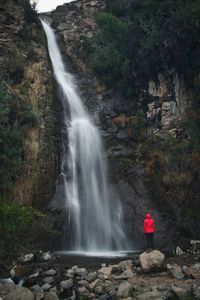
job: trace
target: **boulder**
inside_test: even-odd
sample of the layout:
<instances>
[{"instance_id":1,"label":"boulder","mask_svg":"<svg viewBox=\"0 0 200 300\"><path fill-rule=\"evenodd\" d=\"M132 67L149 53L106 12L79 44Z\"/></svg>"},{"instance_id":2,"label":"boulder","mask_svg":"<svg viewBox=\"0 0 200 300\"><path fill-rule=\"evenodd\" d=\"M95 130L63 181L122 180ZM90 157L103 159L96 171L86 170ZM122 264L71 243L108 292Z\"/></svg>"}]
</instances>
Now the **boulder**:
<instances>
[{"instance_id":1,"label":"boulder","mask_svg":"<svg viewBox=\"0 0 200 300\"><path fill-rule=\"evenodd\" d=\"M187 299L191 293L192 288L191 285L186 285L188 286L184 285L180 286L175 286L173 283L172 285L172 291L178 298L178 299L182 300L180 299Z\"/></svg>"},{"instance_id":2,"label":"boulder","mask_svg":"<svg viewBox=\"0 0 200 300\"><path fill-rule=\"evenodd\" d=\"M40 276L40 272L38 271L34 273L29 276L29 279L33 279L39 277Z\"/></svg>"},{"instance_id":3,"label":"boulder","mask_svg":"<svg viewBox=\"0 0 200 300\"><path fill-rule=\"evenodd\" d=\"M41 286L41 288L45 293L47 291L52 287L51 284L47 283L45 283L45 284Z\"/></svg>"},{"instance_id":4,"label":"boulder","mask_svg":"<svg viewBox=\"0 0 200 300\"><path fill-rule=\"evenodd\" d=\"M89 282L85 280L82 280L77 283L79 284L77 285L82 286L86 288L89 288Z\"/></svg>"},{"instance_id":5,"label":"boulder","mask_svg":"<svg viewBox=\"0 0 200 300\"><path fill-rule=\"evenodd\" d=\"M87 274L87 270L84 268L78 268L78 267L74 269L72 268L74 271L76 276L79 276L83 278L84 276L85 278Z\"/></svg>"},{"instance_id":6,"label":"boulder","mask_svg":"<svg viewBox=\"0 0 200 300\"><path fill-rule=\"evenodd\" d=\"M96 280L89 284L89 288L90 290L94 290L95 287L103 284L103 281L99 279L96 279Z\"/></svg>"},{"instance_id":7,"label":"boulder","mask_svg":"<svg viewBox=\"0 0 200 300\"><path fill-rule=\"evenodd\" d=\"M94 281L97 277L97 273L95 272L90 272L86 277L85 279L90 283Z\"/></svg>"},{"instance_id":8,"label":"boulder","mask_svg":"<svg viewBox=\"0 0 200 300\"><path fill-rule=\"evenodd\" d=\"M23 278L30 275L32 272L32 267L31 265L27 265L19 264L17 265L16 265L12 268L10 272L11 278L13 278L18 279Z\"/></svg>"},{"instance_id":9,"label":"boulder","mask_svg":"<svg viewBox=\"0 0 200 300\"><path fill-rule=\"evenodd\" d=\"M53 257L53 255L49 252L45 252L41 254L43 255L42 256L43 260L47 261L52 259Z\"/></svg>"},{"instance_id":10,"label":"boulder","mask_svg":"<svg viewBox=\"0 0 200 300\"><path fill-rule=\"evenodd\" d=\"M193 295L196 297L194 298L200 300L200 288L199 284L194 283L192 286Z\"/></svg>"},{"instance_id":11,"label":"boulder","mask_svg":"<svg viewBox=\"0 0 200 300\"><path fill-rule=\"evenodd\" d=\"M19 261L20 260L22 262L29 262L33 261L34 258L34 254L30 253L31 254L25 254L24 256L20 257Z\"/></svg>"},{"instance_id":12,"label":"boulder","mask_svg":"<svg viewBox=\"0 0 200 300\"><path fill-rule=\"evenodd\" d=\"M59 300L59 299L56 293L54 292L48 292L46 295L45 293L44 300Z\"/></svg>"},{"instance_id":13,"label":"boulder","mask_svg":"<svg viewBox=\"0 0 200 300\"><path fill-rule=\"evenodd\" d=\"M35 300L39 300L44 299L44 293L42 289L39 285L36 285L32 287L32 290L35 296Z\"/></svg>"},{"instance_id":14,"label":"boulder","mask_svg":"<svg viewBox=\"0 0 200 300\"><path fill-rule=\"evenodd\" d=\"M105 286L103 285L99 285L95 287L94 290L95 294L101 295L105 294L106 290L105 291Z\"/></svg>"},{"instance_id":15,"label":"boulder","mask_svg":"<svg viewBox=\"0 0 200 300\"><path fill-rule=\"evenodd\" d=\"M86 287L82 286L80 287L78 287L77 291L80 299L84 297L87 297L89 294L89 292Z\"/></svg>"},{"instance_id":16,"label":"boulder","mask_svg":"<svg viewBox=\"0 0 200 300\"><path fill-rule=\"evenodd\" d=\"M50 284L54 282L54 281L53 277L48 276L48 277L43 278L43 282L48 283Z\"/></svg>"},{"instance_id":17,"label":"boulder","mask_svg":"<svg viewBox=\"0 0 200 300\"><path fill-rule=\"evenodd\" d=\"M75 271L72 269L68 269L66 274L64 275L69 278L74 278L75 274Z\"/></svg>"},{"instance_id":18,"label":"boulder","mask_svg":"<svg viewBox=\"0 0 200 300\"><path fill-rule=\"evenodd\" d=\"M112 266L108 266L110 267L103 267L100 269L98 271L99 274L102 273L105 279L106 278L107 278L111 275L112 271Z\"/></svg>"},{"instance_id":19,"label":"boulder","mask_svg":"<svg viewBox=\"0 0 200 300\"><path fill-rule=\"evenodd\" d=\"M53 269L50 269L45 272L43 273L46 275L51 276L55 276L57 273L57 271Z\"/></svg>"},{"instance_id":20,"label":"boulder","mask_svg":"<svg viewBox=\"0 0 200 300\"><path fill-rule=\"evenodd\" d=\"M125 298L129 296L132 290L132 288L131 284L127 282L122 282L124 283L121 283L119 287L117 292L117 296L121 298Z\"/></svg>"},{"instance_id":21,"label":"boulder","mask_svg":"<svg viewBox=\"0 0 200 300\"><path fill-rule=\"evenodd\" d=\"M121 274L121 267L118 265L112 265L112 274L117 274L117 275Z\"/></svg>"},{"instance_id":22,"label":"boulder","mask_svg":"<svg viewBox=\"0 0 200 300\"><path fill-rule=\"evenodd\" d=\"M35 299L34 295L29 289L22 287L18 287L13 291L12 291L6 295L4 299L7 300L33 300Z\"/></svg>"},{"instance_id":23,"label":"boulder","mask_svg":"<svg viewBox=\"0 0 200 300\"><path fill-rule=\"evenodd\" d=\"M181 248L177 246L175 252L177 256L183 255L184 253L184 252Z\"/></svg>"},{"instance_id":24,"label":"boulder","mask_svg":"<svg viewBox=\"0 0 200 300\"><path fill-rule=\"evenodd\" d=\"M71 279L63 281L61 281L60 284L62 287L62 288L66 290L71 288L73 285L73 280Z\"/></svg>"},{"instance_id":25,"label":"boulder","mask_svg":"<svg viewBox=\"0 0 200 300\"><path fill-rule=\"evenodd\" d=\"M167 269L170 274L175 278L179 280L183 279L184 278L184 274L183 274L181 266L175 263L173 264L167 264Z\"/></svg>"},{"instance_id":26,"label":"boulder","mask_svg":"<svg viewBox=\"0 0 200 300\"><path fill-rule=\"evenodd\" d=\"M195 267L199 265L198 264L194 264L196 265L193 265L189 267L188 267L183 270L186 275L195 279L200 279L200 269L197 267Z\"/></svg>"},{"instance_id":27,"label":"boulder","mask_svg":"<svg viewBox=\"0 0 200 300\"><path fill-rule=\"evenodd\" d=\"M127 260L125 261L121 261L119 264L120 267L122 271L124 271L128 269L132 269L133 263L133 261L131 260Z\"/></svg>"},{"instance_id":28,"label":"boulder","mask_svg":"<svg viewBox=\"0 0 200 300\"><path fill-rule=\"evenodd\" d=\"M141 266L142 270L147 273L154 270L159 270L163 265L165 257L165 255L161 252L157 250L154 250L150 252L146 252L142 253L139 257L139 259Z\"/></svg>"},{"instance_id":29,"label":"boulder","mask_svg":"<svg viewBox=\"0 0 200 300\"><path fill-rule=\"evenodd\" d=\"M153 299L157 300L162 299L161 296L161 295L158 291L154 290L156 291L149 291L141 294L136 297L137 300L153 300Z\"/></svg>"},{"instance_id":30,"label":"boulder","mask_svg":"<svg viewBox=\"0 0 200 300\"><path fill-rule=\"evenodd\" d=\"M129 269L126 270L119 276L123 279L130 279L136 276L135 273L134 273Z\"/></svg>"}]
</instances>

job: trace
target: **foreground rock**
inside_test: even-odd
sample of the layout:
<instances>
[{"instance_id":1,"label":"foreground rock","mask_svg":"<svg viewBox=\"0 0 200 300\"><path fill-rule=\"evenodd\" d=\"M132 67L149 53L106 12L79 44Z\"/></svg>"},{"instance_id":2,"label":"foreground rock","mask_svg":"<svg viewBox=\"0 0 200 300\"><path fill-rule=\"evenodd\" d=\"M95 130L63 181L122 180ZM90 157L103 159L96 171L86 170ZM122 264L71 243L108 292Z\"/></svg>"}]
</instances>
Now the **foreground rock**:
<instances>
[{"instance_id":1,"label":"foreground rock","mask_svg":"<svg viewBox=\"0 0 200 300\"><path fill-rule=\"evenodd\" d=\"M129 300L167 300L200 299L200 283L198 277L200 265L193 260L187 265L188 257L182 257L182 264L180 264L180 258L174 257L164 262L168 269L163 272L164 255L159 251L155 250L149 253L145 252L140 255L139 260L142 269L138 273L138 256L131 260L126 260L113 264L105 264L99 265L94 271L94 265L91 270L76 265L70 268L61 258L47 260L42 255L38 260L23 262L24 264L20 266L20 277L15 277L15 282L24 284L24 287L20 287L11 280L0 280L0 300L35 300L80 299L85 300L89 299L110 300L124 299ZM27 276L29 268L34 272ZM18 270L15 266L14 271Z\"/></svg>"},{"instance_id":2,"label":"foreground rock","mask_svg":"<svg viewBox=\"0 0 200 300\"><path fill-rule=\"evenodd\" d=\"M146 252L142 253L139 257L139 259L141 266L141 267L143 271L148 273L149 272L157 270L160 270L164 263L165 255L161 252L157 250L154 250L150 252Z\"/></svg>"}]
</instances>

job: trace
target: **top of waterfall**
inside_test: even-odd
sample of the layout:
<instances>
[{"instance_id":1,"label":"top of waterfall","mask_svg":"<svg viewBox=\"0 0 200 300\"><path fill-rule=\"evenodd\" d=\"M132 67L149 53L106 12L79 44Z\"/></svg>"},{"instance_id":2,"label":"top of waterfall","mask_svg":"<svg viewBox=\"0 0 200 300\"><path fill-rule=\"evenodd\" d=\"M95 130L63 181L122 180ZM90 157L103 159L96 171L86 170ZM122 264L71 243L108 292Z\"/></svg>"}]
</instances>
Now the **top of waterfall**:
<instances>
[{"instance_id":1,"label":"top of waterfall","mask_svg":"<svg viewBox=\"0 0 200 300\"><path fill-rule=\"evenodd\" d=\"M51 10L55 10L58 5L62 5L66 3L68 3L73 1L75 0L53 0L49 1L43 0L38 0L36 5L36 8L39 13L53 11ZM34 0L30 0L30 2L32 5L35 1Z\"/></svg>"}]
</instances>

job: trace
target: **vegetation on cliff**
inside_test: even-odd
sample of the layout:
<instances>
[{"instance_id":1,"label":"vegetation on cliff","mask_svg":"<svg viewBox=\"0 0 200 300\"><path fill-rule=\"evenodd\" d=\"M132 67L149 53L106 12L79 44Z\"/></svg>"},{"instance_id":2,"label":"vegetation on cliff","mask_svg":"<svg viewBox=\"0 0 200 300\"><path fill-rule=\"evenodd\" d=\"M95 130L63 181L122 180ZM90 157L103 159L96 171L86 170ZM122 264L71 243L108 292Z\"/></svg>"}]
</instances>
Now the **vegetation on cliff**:
<instances>
[{"instance_id":1,"label":"vegetation on cliff","mask_svg":"<svg viewBox=\"0 0 200 300\"><path fill-rule=\"evenodd\" d=\"M107 12L97 15L96 21L98 25L98 32L92 40L84 40L83 45L88 56L88 60L95 73L103 80L118 86L125 95L129 95L130 91L136 91L136 88L140 88L144 86L144 82L156 77L159 72L168 71L174 69L180 74L184 75L185 80L188 85L192 85L194 79L199 73L200 64L198 55L200 27L199 21L200 7L199 1L194 0L192 1L186 0L154 1L149 0L141 1L130 1L127 10L125 6L117 5L111 0L107 0Z\"/></svg>"},{"instance_id":2,"label":"vegetation on cliff","mask_svg":"<svg viewBox=\"0 0 200 300\"><path fill-rule=\"evenodd\" d=\"M0 199L0 214L1 218L0 219L0 260L9 258L9 256L12 252L12 255L19 253L21 251L27 251L27 248L30 252L32 246L35 243L33 234L30 235L30 228L32 228L34 224L41 221L42 214L36 210L30 207L26 207L18 204L9 202L5 200Z\"/></svg>"},{"instance_id":3,"label":"vegetation on cliff","mask_svg":"<svg viewBox=\"0 0 200 300\"><path fill-rule=\"evenodd\" d=\"M2 23L0 27L2 31L2 38L0 44L1 57L0 58L1 65L0 80L1 80L0 87L0 196L0 259L4 258L10 254L20 250L27 245L30 240L26 238L27 242L23 241L25 235L28 236L28 232L35 221L40 219L42 215L37 211L27 206L23 206L12 202L20 202L21 199L16 199L15 190L16 183L23 174L24 166L26 164L27 138L29 134L37 125L39 117L39 112L33 101L29 97L29 87L25 81L26 71L27 66L34 62L37 56L33 49L39 36L35 39L33 35L33 23L38 24L38 18L36 12L32 9L28 0L20 0L17 4L12 2L2 6ZM26 200L28 205L29 199Z\"/></svg>"}]
</instances>

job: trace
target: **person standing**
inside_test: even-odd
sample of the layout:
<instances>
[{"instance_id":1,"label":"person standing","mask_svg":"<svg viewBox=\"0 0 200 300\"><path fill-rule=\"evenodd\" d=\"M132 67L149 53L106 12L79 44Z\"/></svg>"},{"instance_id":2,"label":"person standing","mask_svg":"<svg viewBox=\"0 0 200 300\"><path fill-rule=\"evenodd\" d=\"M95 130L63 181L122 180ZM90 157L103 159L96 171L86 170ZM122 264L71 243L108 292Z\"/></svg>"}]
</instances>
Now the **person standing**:
<instances>
[{"instance_id":1,"label":"person standing","mask_svg":"<svg viewBox=\"0 0 200 300\"><path fill-rule=\"evenodd\" d=\"M151 218L151 214L147 213L144 221L144 232L146 243L146 248L148 249L152 249L154 245L153 241L155 229L155 224L154 219Z\"/></svg>"}]
</instances>

